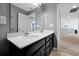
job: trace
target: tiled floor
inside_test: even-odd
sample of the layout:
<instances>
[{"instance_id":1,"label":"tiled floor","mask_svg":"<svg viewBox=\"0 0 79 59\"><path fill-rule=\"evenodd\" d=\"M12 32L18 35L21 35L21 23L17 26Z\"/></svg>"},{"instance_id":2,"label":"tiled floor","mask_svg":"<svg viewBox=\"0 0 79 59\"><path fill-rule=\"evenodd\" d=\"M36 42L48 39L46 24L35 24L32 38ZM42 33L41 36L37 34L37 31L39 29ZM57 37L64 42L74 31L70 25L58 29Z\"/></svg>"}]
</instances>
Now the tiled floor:
<instances>
[{"instance_id":1,"label":"tiled floor","mask_svg":"<svg viewBox=\"0 0 79 59\"><path fill-rule=\"evenodd\" d=\"M60 40L61 45L60 43L61 48L60 51L53 50L50 54L50 56L79 56L79 35L67 35L69 36L61 37L61 42Z\"/></svg>"},{"instance_id":2,"label":"tiled floor","mask_svg":"<svg viewBox=\"0 0 79 59\"><path fill-rule=\"evenodd\" d=\"M53 50L52 51L49 56L73 56L71 54L61 51Z\"/></svg>"}]
</instances>

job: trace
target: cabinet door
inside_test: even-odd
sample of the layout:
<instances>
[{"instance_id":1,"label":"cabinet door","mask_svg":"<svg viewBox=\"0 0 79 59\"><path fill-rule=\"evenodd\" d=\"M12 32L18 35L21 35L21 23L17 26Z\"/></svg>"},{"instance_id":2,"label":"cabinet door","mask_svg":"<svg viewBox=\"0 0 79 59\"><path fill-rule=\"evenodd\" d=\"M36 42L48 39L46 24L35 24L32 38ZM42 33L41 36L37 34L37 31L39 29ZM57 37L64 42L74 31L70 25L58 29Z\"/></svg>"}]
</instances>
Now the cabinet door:
<instances>
[{"instance_id":1,"label":"cabinet door","mask_svg":"<svg viewBox=\"0 0 79 59\"><path fill-rule=\"evenodd\" d=\"M40 49L41 55L41 56L45 56L46 55L45 50L45 45Z\"/></svg>"},{"instance_id":2,"label":"cabinet door","mask_svg":"<svg viewBox=\"0 0 79 59\"><path fill-rule=\"evenodd\" d=\"M41 52L39 51L33 56L41 56Z\"/></svg>"},{"instance_id":3,"label":"cabinet door","mask_svg":"<svg viewBox=\"0 0 79 59\"><path fill-rule=\"evenodd\" d=\"M46 50L46 55L49 56L49 46Z\"/></svg>"},{"instance_id":4,"label":"cabinet door","mask_svg":"<svg viewBox=\"0 0 79 59\"><path fill-rule=\"evenodd\" d=\"M51 52L53 48L52 38L50 41L49 51L50 50L49 52Z\"/></svg>"},{"instance_id":5,"label":"cabinet door","mask_svg":"<svg viewBox=\"0 0 79 59\"><path fill-rule=\"evenodd\" d=\"M53 40L53 44L55 45L53 45L56 49L57 47L57 39L55 34L54 33Z\"/></svg>"},{"instance_id":6,"label":"cabinet door","mask_svg":"<svg viewBox=\"0 0 79 59\"><path fill-rule=\"evenodd\" d=\"M55 37L54 39L54 34L51 34L50 37L50 43L52 47L54 47L54 43Z\"/></svg>"},{"instance_id":7,"label":"cabinet door","mask_svg":"<svg viewBox=\"0 0 79 59\"><path fill-rule=\"evenodd\" d=\"M40 51L36 51L38 52L33 56L45 56L45 45L38 50Z\"/></svg>"}]
</instances>

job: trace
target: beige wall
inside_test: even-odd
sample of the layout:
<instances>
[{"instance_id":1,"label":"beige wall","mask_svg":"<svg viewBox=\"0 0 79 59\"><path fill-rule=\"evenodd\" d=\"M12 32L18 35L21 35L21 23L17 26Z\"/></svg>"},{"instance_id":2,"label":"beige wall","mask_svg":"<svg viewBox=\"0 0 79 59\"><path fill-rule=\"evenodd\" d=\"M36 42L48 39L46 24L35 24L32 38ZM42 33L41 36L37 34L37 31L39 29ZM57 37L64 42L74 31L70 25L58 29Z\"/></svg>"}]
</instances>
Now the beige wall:
<instances>
[{"instance_id":1,"label":"beige wall","mask_svg":"<svg viewBox=\"0 0 79 59\"><path fill-rule=\"evenodd\" d=\"M44 8L44 29L51 30L53 30L54 28L56 35L57 33L57 4L55 3L47 3ZM53 26L49 26L52 25L53 24Z\"/></svg>"}]
</instances>

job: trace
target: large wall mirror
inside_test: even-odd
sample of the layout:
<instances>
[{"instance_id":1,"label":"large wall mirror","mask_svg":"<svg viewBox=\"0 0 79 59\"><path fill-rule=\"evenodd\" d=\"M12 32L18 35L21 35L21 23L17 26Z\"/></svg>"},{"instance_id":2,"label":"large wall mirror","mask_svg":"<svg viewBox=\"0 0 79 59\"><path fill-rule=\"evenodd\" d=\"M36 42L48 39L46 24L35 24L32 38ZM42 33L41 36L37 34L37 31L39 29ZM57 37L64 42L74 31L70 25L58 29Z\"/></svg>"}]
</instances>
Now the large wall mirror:
<instances>
[{"instance_id":1,"label":"large wall mirror","mask_svg":"<svg viewBox=\"0 0 79 59\"><path fill-rule=\"evenodd\" d=\"M20 8L19 7L12 4L11 5L11 25L10 29L11 27L11 32L29 32L34 31L43 30L43 11L41 6L39 7L37 7L32 10L28 11L28 12ZM18 4L18 3L17 2L17 4ZM27 4L27 3L26 2L26 4ZM29 6L29 5L28 4L28 6Z\"/></svg>"}]
</instances>

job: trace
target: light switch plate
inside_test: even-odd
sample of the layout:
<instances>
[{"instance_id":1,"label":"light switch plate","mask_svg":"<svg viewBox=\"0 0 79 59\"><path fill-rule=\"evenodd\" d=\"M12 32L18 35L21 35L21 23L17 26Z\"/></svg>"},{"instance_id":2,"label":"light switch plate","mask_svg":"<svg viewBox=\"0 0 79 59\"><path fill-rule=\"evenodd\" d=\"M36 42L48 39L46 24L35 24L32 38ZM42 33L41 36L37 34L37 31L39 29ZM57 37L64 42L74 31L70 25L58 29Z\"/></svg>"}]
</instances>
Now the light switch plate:
<instances>
[{"instance_id":1,"label":"light switch plate","mask_svg":"<svg viewBox=\"0 0 79 59\"><path fill-rule=\"evenodd\" d=\"M53 24L48 25L51 27L53 27Z\"/></svg>"}]
</instances>

